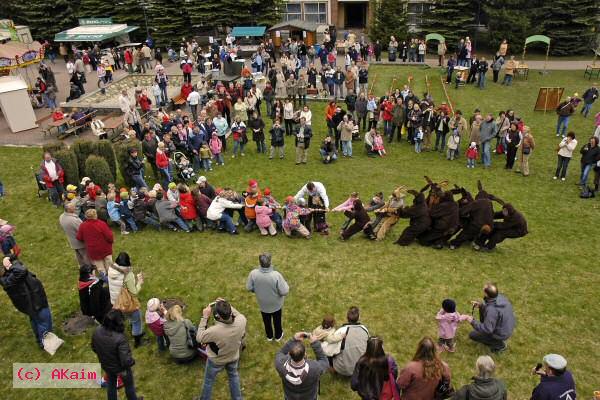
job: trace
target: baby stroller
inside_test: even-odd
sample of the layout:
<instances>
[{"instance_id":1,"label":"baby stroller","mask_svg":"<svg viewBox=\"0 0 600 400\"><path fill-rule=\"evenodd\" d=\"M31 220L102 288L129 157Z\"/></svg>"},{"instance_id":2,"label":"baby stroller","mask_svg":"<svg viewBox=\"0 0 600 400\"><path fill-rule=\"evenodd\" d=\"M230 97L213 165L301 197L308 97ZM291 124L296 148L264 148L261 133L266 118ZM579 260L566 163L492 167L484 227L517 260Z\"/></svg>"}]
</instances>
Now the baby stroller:
<instances>
[{"instance_id":1,"label":"baby stroller","mask_svg":"<svg viewBox=\"0 0 600 400\"><path fill-rule=\"evenodd\" d=\"M175 152L173 155L173 162L177 170L177 174L182 181L186 182L190 180L195 177L195 173L187 156L182 152Z\"/></svg>"}]
</instances>

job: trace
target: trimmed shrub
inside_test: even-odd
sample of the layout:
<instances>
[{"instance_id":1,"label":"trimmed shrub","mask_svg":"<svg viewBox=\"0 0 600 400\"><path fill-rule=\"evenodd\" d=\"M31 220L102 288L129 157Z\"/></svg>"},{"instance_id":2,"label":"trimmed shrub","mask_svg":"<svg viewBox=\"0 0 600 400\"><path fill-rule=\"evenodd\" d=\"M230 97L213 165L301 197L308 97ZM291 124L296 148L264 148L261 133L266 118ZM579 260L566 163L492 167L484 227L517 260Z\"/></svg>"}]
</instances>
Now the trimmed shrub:
<instances>
[{"instance_id":1,"label":"trimmed shrub","mask_svg":"<svg viewBox=\"0 0 600 400\"><path fill-rule=\"evenodd\" d=\"M73 150L68 148L64 148L64 149L56 151L53 155L63 168L65 173L65 184L72 184L77 186L80 182L80 178L77 158Z\"/></svg>"},{"instance_id":2,"label":"trimmed shrub","mask_svg":"<svg viewBox=\"0 0 600 400\"><path fill-rule=\"evenodd\" d=\"M115 182L110 170L109 166L107 162L104 158L94 155L90 155L85 162L85 166L86 176L90 177L92 181L103 188L105 191L109 183Z\"/></svg>"},{"instance_id":3,"label":"trimmed shrub","mask_svg":"<svg viewBox=\"0 0 600 400\"><path fill-rule=\"evenodd\" d=\"M86 173L86 161L89 156L95 154L96 150L96 142L90 141L91 140L77 139L71 147L76 154L79 168L79 173L80 177L88 176Z\"/></svg>"},{"instance_id":4,"label":"trimmed shrub","mask_svg":"<svg viewBox=\"0 0 600 400\"><path fill-rule=\"evenodd\" d=\"M116 158L114 150L112 145L110 141L106 140L101 140L96 143L96 150L95 154L99 156L104 158L107 162L109 166L112 176L115 177L117 176L116 171Z\"/></svg>"},{"instance_id":5,"label":"trimmed shrub","mask_svg":"<svg viewBox=\"0 0 600 400\"><path fill-rule=\"evenodd\" d=\"M59 151L65 149L66 147L64 143L64 142L59 141L55 141L55 142L45 144L42 149L44 153L49 152L52 156L56 158L55 154Z\"/></svg>"},{"instance_id":6,"label":"trimmed shrub","mask_svg":"<svg viewBox=\"0 0 600 400\"><path fill-rule=\"evenodd\" d=\"M120 172L127 187L135 186L135 183L126 175L126 169L129 156L129 149L133 147L137 148L139 154L143 154L142 149L142 143L136 139L130 139L118 143L114 147L115 152Z\"/></svg>"}]
</instances>

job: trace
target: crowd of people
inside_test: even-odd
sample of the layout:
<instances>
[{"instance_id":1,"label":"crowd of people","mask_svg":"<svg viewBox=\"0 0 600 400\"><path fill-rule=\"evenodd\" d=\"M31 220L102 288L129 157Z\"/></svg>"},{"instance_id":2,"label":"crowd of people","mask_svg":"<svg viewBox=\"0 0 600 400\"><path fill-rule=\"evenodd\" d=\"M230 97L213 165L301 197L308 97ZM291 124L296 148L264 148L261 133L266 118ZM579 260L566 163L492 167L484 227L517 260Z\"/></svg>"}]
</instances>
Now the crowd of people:
<instances>
[{"instance_id":1,"label":"crowd of people","mask_svg":"<svg viewBox=\"0 0 600 400\"><path fill-rule=\"evenodd\" d=\"M426 336L418 344L414 357L400 368L392 355L384 351L382 336L373 335L361 320L359 307L351 306L346 315L347 322L337 327L334 315L326 315L312 332L295 332L275 355L275 368L281 379L285 399L318 399L321 375L330 373L349 379L349 385L362 399L411 400L432 400L440 398L502 400L507 399L508 388L504 382L494 376L495 362L489 355L482 355L476 360L474 381L455 391L450 365L440 359L441 352L456 352L456 334L461 322L468 322L471 326L470 339L488 347L492 353L504 352L516 326L516 320L511 303L494 283L485 283L483 300L471 302L473 311L479 309L479 318L458 312L454 299L444 299L435 317L439 330L438 341ZM92 336L91 347L105 372L103 383L109 400L116 400L118 387L124 386L128 400L138 399L132 368L135 362L125 331L125 323L130 320L135 348L145 345L140 297L145 277L140 273L134 276L132 261L127 253L121 252L113 263L106 265L109 273L97 275L98 267L92 263L80 266L78 288L81 311L99 323ZM144 321L156 339L159 351L168 351L174 363L187 364L199 359L206 360L200 399L210 399L219 373L225 369L228 376L231 399L242 399L239 369L242 355L247 345L247 317L221 297L206 306L197 325L184 316L185 307L181 304L150 297L147 302ZM29 317L38 344L43 348L46 335L52 331L52 317L43 284L15 255L4 257L0 283L17 309ZM259 255L259 267L251 271L246 282L246 289L255 294L264 325L266 340L281 342L285 336L282 320L284 301L290 294L290 287L280 271L275 269L269 252ZM537 400L553 399L565 394L575 398L575 383L564 356L548 353L531 373L542 376L530 399ZM310 359L306 349L306 340L314 351L315 359Z\"/></svg>"}]
</instances>

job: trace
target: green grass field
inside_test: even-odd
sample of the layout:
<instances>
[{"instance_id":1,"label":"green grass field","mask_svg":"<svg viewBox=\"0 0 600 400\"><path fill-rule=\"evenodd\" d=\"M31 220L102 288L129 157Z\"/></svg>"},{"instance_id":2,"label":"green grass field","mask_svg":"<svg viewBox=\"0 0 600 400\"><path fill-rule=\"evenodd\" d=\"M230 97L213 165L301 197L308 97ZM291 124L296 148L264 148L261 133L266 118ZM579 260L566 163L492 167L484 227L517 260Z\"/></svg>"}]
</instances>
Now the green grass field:
<instances>
[{"instance_id":1,"label":"green grass field","mask_svg":"<svg viewBox=\"0 0 600 400\"><path fill-rule=\"evenodd\" d=\"M469 300L480 298L484 282L494 280L514 304L519 324L507 352L495 357L498 376L507 381L511 399L527 399L538 380L528 373L547 352L563 353L575 375L580 397L587 400L599 388L598 301L598 199L579 200L577 187L578 157L572 162L566 183L551 180L555 166L555 113L532 112L539 86L564 86L566 94L583 93L589 83L580 71L539 74L532 70L528 81L517 81L509 88L490 83L484 92L472 87L448 90L453 102L468 117L475 107L496 114L501 109L514 108L530 127L538 145L530 158L531 176L527 178L503 169L504 157L494 155L492 169L466 169L464 159L450 162L437 153L416 154L407 143L388 145L388 158L367 158L358 142L355 146L355 157L326 166L318 162L318 140L326 135L323 113L325 103L312 103L315 136L307 165L294 166L292 141L288 140L286 160L266 160L251 145L244 158L230 160L207 176L210 182L243 190L248 179L256 178L262 187L269 186L280 201L311 179L325 183L333 205L343 202L351 191L357 190L365 199L381 189L387 197L398 183L417 189L424 185L423 175L461 185L476 191L476 181L481 178L487 190L514 204L528 218L530 234L525 238L503 242L494 253L475 253L469 246L453 251L418 247L401 248L392 244L408 222L401 220L384 242L371 243L359 234L347 242L338 242L336 233L343 220L339 214L330 217L334 234L328 237L316 236L311 241L260 237L257 233L232 236L213 233L190 234L148 231L124 237L117 234L114 252L129 251L136 270L144 272L146 282L140 298L143 305L149 297L180 297L188 304L186 315L197 324L203 307L218 296L224 297L248 317L248 346L241 359L241 379L245 399L282 399L281 384L272 364L280 345L264 341L261 319L253 296L245 291L245 280L261 251L271 251L275 264L290 283L291 291L284 308L286 339L295 331L314 329L325 313L333 313L342 324L348 306L360 306L362 319L372 333L384 337L386 350L402 365L410 360L421 337L438 335L434 316L446 296L456 299L460 313L470 312ZM77 266L58 222L59 211L36 196L33 175L41 157L40 148L0 148L0 153L0 175L8 195L0 201L0 216L17 226L16 237L23 250L22 261L43 280L52 308L57 333L67 341L53 358L36 348L26 317L14 310L6 295L0 295L3 317L0 326L0 353L5 361L0 369L0 397L4 399L104 399L104 390L12 390L12 362L96 362L89 345L91 333L67 338L60 327L65 318L78 309ZM139 393L149 398L189 399L200 392L204 367L200 361L188 366L177 366L152 343L133 351L137 362L134 371ZM369 75L376 78L376 93L383 93L395 77L402 85L413 74L416 94L423 95L427 73L436 103L443 101L438 69L374 67ZM458 387L469 382L477 356L488 350L468 340L469 325L459 328L457 353L442 355L452 369L454 384ZM358 398L349 388L349 381L325 374L321 382L321 399ZM591 135L593 121L576 114L571 124L581 142ZM214 399L229 399L226 375L220 375Z\"/></svg>"}]
</instances>

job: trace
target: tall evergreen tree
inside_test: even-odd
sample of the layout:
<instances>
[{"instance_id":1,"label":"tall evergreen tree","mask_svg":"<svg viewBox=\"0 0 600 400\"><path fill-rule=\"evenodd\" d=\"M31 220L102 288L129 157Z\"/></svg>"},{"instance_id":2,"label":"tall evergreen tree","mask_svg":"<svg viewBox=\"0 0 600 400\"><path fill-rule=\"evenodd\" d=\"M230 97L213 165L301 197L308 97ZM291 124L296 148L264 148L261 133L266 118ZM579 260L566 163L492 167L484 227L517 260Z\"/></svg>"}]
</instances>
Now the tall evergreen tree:
<instances>
[{"instance_id":1,"label":"tall evergreen tree","mask_svg":"<svg viewBox=\"0 0 600 400\"><path fill-rule=\"evenodd\" d=\"M500 43L506 38L509 43L509 51L513 54L518 53L522 51L525 39L531 34L531 16L533 2L524 2L521 0L489 0L484 3L483 8L488 20L489 45L491 49L495 49L499 47Z\"/></svg>"},{"instance_id":2,"label":"tall evergreen tree","mask_svg":"<svg viewBox=\"0 0 600 400\"><path fill-rule=\"evenodd\" d=\"M534 27L540 27L544 34L548 36L552 39L550 48L551 54L561 56L575 54L584 54L589 53L593 43L595 34L594 29L598 16L598 4L597 0L580 0L574 1L560 0L546 1L534 15Z\"/></svg>"},{"instance_id":3,"label":"tall evergreen tree","mask_svg":"<svg viewBox=\"0 0 600 400\"><path fill-rule=\"evenodd\" d=\"M424 17L424 23L421 29L424 33L436 33L440 34L446 38L446 44L449 49L455 49L460 39L469 35L469 26L473 26L476 22L475 13L471 0L434 0L429 11Z\"/></svg>"},{"instance_id":4,"label":"tall evergreen tree","mask_svg":"<svg viewBox=\"0 0 600 400\"><path fill-rule=\"evenodd\" d=\"M154 40L158 46L178 45L184 37L188 38L192 35L190 20L186 9L187 5L186 0L148 0L148 13L149 25L154 29L152 33Z\"/></svg>"},{"instance_id":5,"label":"tall evergreen tree","mask_svg":"<svg viewBox=\"0 0 600 400\"><path fill-rule=\"evenodd\" d=\"M370 31L370 38L374 41L379 40L384 48L389 42L390 36L394 36L399 41L403 40L407 35L407 21L406 16L407 4L407 0L377 0L373 18L373 25Z\"/></svg>"},{"instance_id":6,"label":"tall evergreen tree","mask_svg":"<svg viewBox=\"0 0 600 400\"><path fill-rule=\"evenodd\" d=\"M34 40L40 40L53 39L55 33L71 28L76 25L75 11L74 8L76 4L68 0L56 0L52 1L36 0L25 1L9 0L7 9L12 13L11 18L17 24L21 24L29 26ZM8 0L0 0L2 2Z\"/></svg>"}]
</instances>

